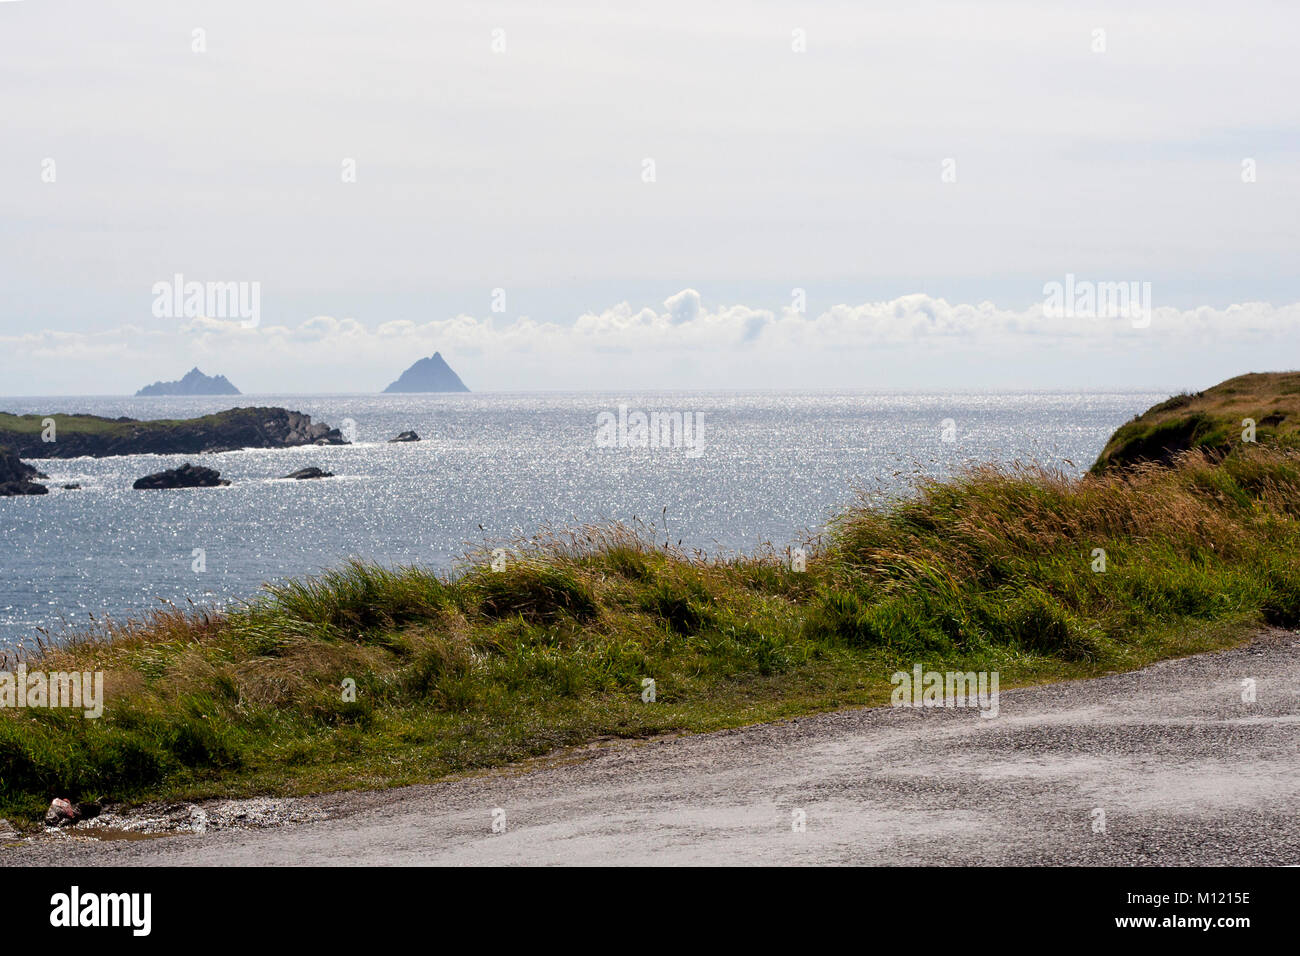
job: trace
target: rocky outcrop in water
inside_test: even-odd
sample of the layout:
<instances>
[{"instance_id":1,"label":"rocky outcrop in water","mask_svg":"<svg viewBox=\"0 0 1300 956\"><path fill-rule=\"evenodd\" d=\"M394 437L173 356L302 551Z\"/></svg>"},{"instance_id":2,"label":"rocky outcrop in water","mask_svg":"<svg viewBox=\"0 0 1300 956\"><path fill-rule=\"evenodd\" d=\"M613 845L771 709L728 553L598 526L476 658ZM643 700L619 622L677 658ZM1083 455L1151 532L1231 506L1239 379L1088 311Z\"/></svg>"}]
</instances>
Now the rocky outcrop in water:
<instances>
[{"instance_id":1,"label":"rocky outcrop in water","mask_svg":"<svg viewBox=\"0 0 1300 956\"><path fill-rule=\"evenodd\" d=\"M170 382L159 381L144 387L135 393L137 397L162 396L229 395L240 395L240 391L222 375L208 376L195 367L179 380Z\"/></svg>"},{"instance_id":2,"label":"rocky outcrop in water","mask_svg":"<svg viewBox=\"0 0 1300 956\"><path fill-rule=\"evenodd\" d=\"M217 471L186 463L176 469L167 470L142 477L133 484L133 488L139 490L167 489L222 486L231 484L230 480L222 479Z\"/></svg>"},{"instance_id":3,"label":"rocky outcrop in water","mask_svg":"<svg viewBox=\"0 0 1300 956\"><path fill-rule=\"evenodd\" d=\"M421 440L417 433L410 430L402 432L394 438L388 440L389 443L417 442Z\"/></svg>"},{"instance_id":4,"label":"rocky outcrop in water","mask_svg":"<svg viewBox=\"0 0 1300 956\"><path fill-rule=\"evenodd\" d=\"M305 467L282 477L285 479L304 480L334 477L333 473L325 471L316 467Z\"/></svg>"},{"instance_id":5,"label":"rocky outcrop in water","mask_svg":"<svg viewBox=\"0 0 1300 956\"><path fill-rule=\"evenodd\" d=\"M23 462L6 448L0 448L0 496L41 495L48 493L46 486L37 483L32 479L45 477L35 468Z\"/></svg>"},{"instance_id":6,"label":"rocky outcrop in water","mask_svg":"<svg viewBox=\"0 0 1300 956\"><path fill-rule=\"evenodd\" d=\"M100 457L134 454L196 454L254 448L274 448L318 444L348 444L337 428L311 422L311 416L277 407L236 408L193 419L152 421L84 415L15 415L0 412L0 443L23 458L67 458L83 456Z\"/></svg>"}]
</instances>

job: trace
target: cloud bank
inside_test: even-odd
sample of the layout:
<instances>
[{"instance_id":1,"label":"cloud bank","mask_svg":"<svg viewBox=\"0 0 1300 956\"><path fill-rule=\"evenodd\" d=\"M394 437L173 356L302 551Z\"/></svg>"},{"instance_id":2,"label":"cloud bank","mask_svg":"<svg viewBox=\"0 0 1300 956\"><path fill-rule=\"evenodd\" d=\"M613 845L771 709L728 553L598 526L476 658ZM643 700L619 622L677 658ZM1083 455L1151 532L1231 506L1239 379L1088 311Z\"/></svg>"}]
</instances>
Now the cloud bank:
<instances>
[{"instance_id":1,"label":"cloud bank","mask_svg":"<svg viewBox=\"0 0 1300 956\"><path fill-rule=\"evenodd\" d=\"M172 327L126 325L98 332L39 331L0 337L0 361L6 394L126 393L157 378L173 378L193 365L228 376L247 393L379 391L417 357L441 351L475 390L623 388L886 387L1160 387L1261 368L1297 365L1295 344L1300 341L1300 302L1281 306L1257 302L1184 310L1155 307L1145 328L1125 317L1057 317L1040 305L1024 310L1005 310L989 302L956 304L918 293L880 302L837 305L813 315L790 306L778 312L737 304L709 306L695 289L683 289L656 308L619 303L564 323L465 314L430 322L391 321L370 325L354 317L311 316L297 324L244 328L239 321L207 318L180 320Z\"/></svg>"}]
</instances>

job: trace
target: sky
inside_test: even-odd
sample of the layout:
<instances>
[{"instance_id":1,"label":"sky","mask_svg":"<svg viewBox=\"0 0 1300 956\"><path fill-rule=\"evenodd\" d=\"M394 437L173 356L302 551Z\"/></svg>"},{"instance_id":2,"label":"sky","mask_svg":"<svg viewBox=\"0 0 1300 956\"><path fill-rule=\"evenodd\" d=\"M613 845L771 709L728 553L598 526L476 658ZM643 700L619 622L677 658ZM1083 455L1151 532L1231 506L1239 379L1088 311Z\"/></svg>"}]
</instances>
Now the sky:
<instances>
[{"instance_id":1,"label":"sky","mask_svg":"<svg viewBox=\"0 0 1300 956\"><path fill-rule=\"evenodd\" d=\"M1239 372L1300 366L1300 59L1294 54L1300 9L1295 3L787 2L646 3L171 0L0 0L0 395L118 394L199 367L250 392L378 392L418 357L439 351L473 390L668 388L1201 388ZM1053 308L1050 288L1126 285L1141 309ZM206 295L208 284L232 285L255 310ZM186 307L187 283L206 293Z\"/></svg>"}]
</instances>

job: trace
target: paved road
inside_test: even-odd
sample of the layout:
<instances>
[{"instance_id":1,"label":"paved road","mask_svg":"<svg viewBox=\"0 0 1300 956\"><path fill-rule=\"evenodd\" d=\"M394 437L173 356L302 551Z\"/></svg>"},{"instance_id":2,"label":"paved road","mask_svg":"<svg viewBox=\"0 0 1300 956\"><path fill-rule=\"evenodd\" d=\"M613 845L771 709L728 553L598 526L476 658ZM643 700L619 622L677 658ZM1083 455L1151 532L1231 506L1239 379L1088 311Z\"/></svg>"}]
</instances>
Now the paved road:
<instances>
[{"instance_id":1,"label":"paved road","mask_svg":"<svg viewBox=\"0 0 1300 956\"><path fill-rule=\"evenodd\" d=\"M1002 692L999 717L983 720L972 710L855 710L707 735L601 747L530 767L402 790L316 797L296 805L328 819L265 830L228 830L129 842L46 839L0 850L0 865L63 862L81 864L760 864L805 863L899 864L1300 864L1300 634L1271 630L1241 649L1162 663L1146 670L1089 681ZM1241 702L1244 678L1256 680L1257 703ZM492 833L493 809L505 810L505 832ZM1105 813L1105 832L1093 832L1099 809ZM804 812L805 830L794 830L795 810Z\"/></svg>"}]
</instances>

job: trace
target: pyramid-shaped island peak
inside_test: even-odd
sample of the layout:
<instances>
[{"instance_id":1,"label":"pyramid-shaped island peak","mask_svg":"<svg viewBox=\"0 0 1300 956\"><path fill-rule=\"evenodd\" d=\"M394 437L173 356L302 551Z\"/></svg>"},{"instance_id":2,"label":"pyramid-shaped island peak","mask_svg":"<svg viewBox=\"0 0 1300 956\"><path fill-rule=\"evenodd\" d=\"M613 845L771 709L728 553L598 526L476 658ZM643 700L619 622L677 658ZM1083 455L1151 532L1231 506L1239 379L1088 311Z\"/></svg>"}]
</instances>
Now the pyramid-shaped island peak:
<instances>
[{"instance_id":1,"label":"pyramid-shaped island peak","mask_svg":"<svg viewBox=\"0 0 1300 956\"><path fill-rule=\"evenodd\" d=\"M383 393L468 392L469 390L441 356L439 352L432 356L418 360L385 389Z\"/></svg>"}]
</instances>

